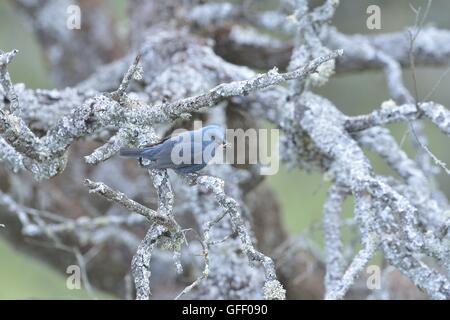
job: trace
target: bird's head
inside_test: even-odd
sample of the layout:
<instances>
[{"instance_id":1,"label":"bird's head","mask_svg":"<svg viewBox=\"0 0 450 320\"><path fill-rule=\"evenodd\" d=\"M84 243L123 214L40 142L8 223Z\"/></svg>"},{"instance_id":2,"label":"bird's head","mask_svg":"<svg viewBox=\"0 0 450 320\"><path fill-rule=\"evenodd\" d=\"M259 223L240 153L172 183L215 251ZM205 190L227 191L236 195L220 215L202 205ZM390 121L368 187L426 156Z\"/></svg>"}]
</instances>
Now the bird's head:
<instances>
[{"instance_id":1,"label":"bird's head","mask_svg":"<svg viewBox=\"0 0 450 320\"><path fill-rule=\"evenodd\" d=\"M219 126L215 125L211 125L204 127L201 129L203 132L203 138L205 142L212 142L219 146L225 147L229 146L229 145L226 140L226 130L223 128Z\"/></svg>"}]
</instances>

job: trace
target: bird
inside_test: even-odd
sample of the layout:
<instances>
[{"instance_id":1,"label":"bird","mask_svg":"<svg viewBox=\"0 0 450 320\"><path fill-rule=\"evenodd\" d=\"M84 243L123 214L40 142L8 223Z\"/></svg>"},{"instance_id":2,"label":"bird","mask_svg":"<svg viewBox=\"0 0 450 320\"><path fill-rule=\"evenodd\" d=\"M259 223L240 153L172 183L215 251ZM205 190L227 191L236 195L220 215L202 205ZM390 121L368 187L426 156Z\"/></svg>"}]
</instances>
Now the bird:
<instances>
[{"instance_id":1,"label":"bird","mask_svg":"<svg viewBox=\"0 0 450 320\"><path fill-rule=\"evenodd\" d=\"M179 173L187 174L196 172L204 168L213 158L218 147L226 147L230 145L226 142L226 130L220 126L214 125L210 125L191 131L186 131L176 136L169 137L157 143L140 148L121 148L119 152L119 156L139 159L142 166L151 169L172 169ZM145 166L143 160L147 160Z\"/></svg>"}]
</instances>

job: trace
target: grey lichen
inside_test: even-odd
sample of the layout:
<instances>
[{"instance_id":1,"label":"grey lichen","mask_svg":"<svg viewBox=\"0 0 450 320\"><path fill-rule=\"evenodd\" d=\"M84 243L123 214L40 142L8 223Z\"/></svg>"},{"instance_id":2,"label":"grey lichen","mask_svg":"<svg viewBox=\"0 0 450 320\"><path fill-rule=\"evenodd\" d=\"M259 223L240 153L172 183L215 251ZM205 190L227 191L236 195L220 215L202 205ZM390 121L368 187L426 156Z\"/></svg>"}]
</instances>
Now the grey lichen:
<instances>
[{"instance_id":1,"label":"grey lichen","mask_svg":"<svg viewBox=\"0 0 450 320\"><path fill-rule=\"evenodd\" d=\"M264 295L264 299L269 300L285 300L286 298L286 291L278 280L270 280L265 283L263 289Z\"/></svg>"},{"instance_id":2,"label":"grey lichen","mask_svg":"<svg viewBox=\"0 0 450 320\"><path fill-rule=\"evenodd\" d=\"M366 265L377 251L381 252L387 264L397 269L433 299L450 299L449 202L433 179L435 165L445 170L445 163L431 153L419 121L425 117L445 135L450 136L450 110L433 101L416 101L403 82L402 68L409 64L411 46L403 32L373 35L345 35L329 25L339 1L329 0L312 9L305 0L287 1L276 11L249 13L243 4L209 3L190 8L190 2L167 1L161 2L135 0L130 8L133 37L141 46L118 60L103 66L77 85L58 90L31 89L22 84L14 84L7 69L18 51L0 52L0 159L10 170L5 179L11 186L11 195L0 191L0 206L19 222L22 236L46 238L57 247L76 254L77 262L92 256L105 245L117 242L122 247L106 258L118 264L125 260L127 275L130 271L129 260L132 254L131 270L138 299L150 299L150 276L155 273L170 278L173 288L169 296L214 299L283 299L297 277L278 277L276 273L283 269L270 255L259 249L247 203L247 191L243 186L252 175L251 170L234 168L228 165L210 167L199 175L180 175L164 170L149 170L147 176L141 171L131 180L126 178L114 156L121 147L138 147L157 142L169 131L192 118L204 117L225 127L230 120L228 110L236 107L255 118L269 121L282 131L282 159L290 167L319 171L331 183L323 209L325 292L320 294L327 299L344 299L358 282ZM61 19L53 19L67 3L57 4L44 1L42 7L28 1L19 1L18 6L35 28L53 67L55 77L65 84L85 77L104 60L100 54L111 49L107 29L90 28L95 33L76 41L65 28L60 29ZM75 218L44 210L45 201L36 209L21 203L33 197L33 183L14 173L28 170L36 180L49 179L69 170L75 173L72 183L91 170L100 178L84 181L89 191L111 201L104 215L98 215L97 209L84 204L79 217ZM366 115L347 116L331 101L312 92L312 88L330 81L334 73L354 72L363 69L383 69L390 99ZM418 65L444 65L450 57L450 31L426 27L418 35L412 50ZM213 49L213 42L203 36L214 38L251 57L253 51L272 56L260 63L269 71L258 74L249 68L224 61ZM404 122L411 126L418 159L411 159L384 126L394 122ZM348 222L340 215L345 197L353 197L355 205L349 224L357 230L355 238L363 246L356 254L345 243L340 229ZM99 141L83 159L91 168L82 172L80 164L67 167L70 147L84 140ZM373 151L397 174L389 177L376 174L363 148ZM105 274L104 269L96 275L106 283L117 282L117 276ZM315 264L309 265L307 275L320 272L318 254L314 254ZM288 242L278 257L299 247ZM293 40L280 40L273 35L281 31ZM148 177L156 194L154 198L148 195ZM68 246L89 247L90 251L83 253ZM287 67L287 72L280 72L273 62ZM73 56L74 50L93 47ZM152 287L161 280L152 276ZM189 223L187 230L181 227L181 221ZM66 236L74 242L63 243ZM94 18L89 25L98 26ZM164 292L165 284L157 288Z\"/></svg>"}]
</instances>

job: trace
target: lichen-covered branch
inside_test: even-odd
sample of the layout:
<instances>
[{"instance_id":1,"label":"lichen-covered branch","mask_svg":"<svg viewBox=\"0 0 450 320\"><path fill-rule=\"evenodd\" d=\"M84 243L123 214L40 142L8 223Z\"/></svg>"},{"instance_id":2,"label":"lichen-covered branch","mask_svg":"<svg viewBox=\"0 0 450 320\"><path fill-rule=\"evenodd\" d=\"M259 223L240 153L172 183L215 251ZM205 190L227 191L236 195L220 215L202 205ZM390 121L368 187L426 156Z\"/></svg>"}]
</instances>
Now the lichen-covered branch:
<instances>
[{"instance_id":1,"label":"lichen-covered branch","mask_svg":"<svg viewBox=\"0 0 450 320\"><path fill-rule=\"evenodd\" d=\"M18 51L0 52L0 231L23 250L28 250L57 267L77 262L83 269L83 282L129 298L132 271L137 298L253 299L318 298L332 299L405 296L414 284L433 299L450 299L449 201L432 176L436 173L429 159L446 168L426 147L426 136L417 120L427 119L448 138L450 134L450 111L441 104L412 97L402 79L402 68L410 65L412 56L415 65L445 65L450 58L450 31L426 26L415 36L413 46L404 31L371 35L344 35L330 24L340 1L328 0L315 7L305 0L283 1L278 11L252 10L249 3L202 3L194 6L191 1L129 1L130 51L113 62L122 52L119 37L107 12L98 2L88 8L82 30L73 32L64 27L61 17L69 2L19 1L15 5L34 28L49 63L49 70L59 86L74 85L63 89L33 89L14 83L7 69ZM157 142L179 127L190 129L196 119L230 128L260 127L265 119L281 131L281 159L287 166L319 172L331 183L323 208L324 249L304 234L290 237L281 226L279 209L266 183L251 166L210 165L197 175L183 176L169 170L146 170L135 163L114 158L121 147L138 147ZM391 99L367 114L347 116L332 102L313 92L313 88L329 81L335 72L355 72L382 68ZM364 287L364 268L376 252L382 252L383 283L391 282L378 296ZM409 124L419 158L411 159L385 125L396 122ZM395 173L384 176L374 173L370 159L363 154L366 149L376 153ZM345 197L352 197L355 203L352 218L343 219L341 212ZM389 281L392 267L401 272L404 282ZM341 228L351 227L350 244ZM75 2L84 11L88 2ZM87 194L99 194L109 202ZM269 71L258 74L252 68Z\"/></svg>"},{"instance_id":2,"label":"lichen-covered branch","mask_svg":"<svg viewBox=\"0 0 450 320\"><path fill-rule=\"evenodd\" d=\"M123 96L125 89L136 70L138 59L136 59L127 73L121 86L110 98L106 95L98 95L87 101L57 122L42 138L36 137L21 118L9 114L4 111L0 111L0 134L19 152L35 161L26 167L35 174L36 178L49 178L59 173L64 169L66 152L68 148L74 141L107 127L126 128L130 126L147 126L166 121L172 121L182 114L195 111L201 108L213 106L225 98L238 95L245 95L251 92L292 79L303 79L314 72L321 64L342 54L339 50L317 59L291 72L279 74L276 70L263 74L252 79L228 83L217 86L205 94L155 106L148 106L137 100L122 97L120 103L116 99L116 95ZM111 145L117 152L117 148L121 143L124 145L130 142L116 142ZM110 156L115 153L104 149L100 151ZM99 161L88 158L88 161Z\"/></svg>"},{"instance_id":3,"label":"lichen-covered branch","mask_svg":"<svg viewBox=\"0 0 450 320\"><path fill-rule=\"evenodd\" d=\"M151 294L150 287L150 275L151 277L150 263L153 251L159 239L164 231L165 231L163 227L159 226L151 226L148 231L145 237L140 244L136 253L133 258L132 262L131 267L132 274L135 282L136 294L136 300L148 300Z\"/></svg>"},{"instance_id":4,"label":"lichen-covered branch","mask_svg":"<svg viewBox=\"0 0 450 320\"><path fill-rule=\"evenodd\" d=\"M275 267L272 259L263 254L255 249L249 232L247 229L239 211L239 207L236 201L225 194L224 191L223 181L217 178L208 176L191 176L194 180L194 182L211 191L226 214L229 215L233 228L239 236L242 246L243 251L251 262L255 261L261 263L265 270L264 299L276 299L281 300L285 299L285 291L281 283L277 280Z\"/></svg>"},{"instance_id":5,"label":"lichen-covered branch","mask_svg":"<svg viewBox=\"0 0 450 320\"><path fill-rule=\"evenodd\" d=\"M336 282L342 277L345 260L343 254L343 246L341 238L341 211L344 200L348 192L343 188L337 185L333 185L328 192L327 199L324 205L323 220L323 224L325 248L326 269L325 282L326 291L328 292L337 285Z\"/></svg>"},{"instance_id":6,"label":"lichen-covered branch","mask_svg":"<svg viewBox=\"0 0 450 320\"><path fill-rule=\"evenodd\" d=\"M114 201L120 204L130 211L137 213L143 216L148 219L151 223L159 224L165 227L169 230L176 230L176 225L173 220L170 219L170 217L163 213L154 211L128 198L122 193L114 190L102 183L94 182L87 179L85 182L91 193L97 193L101 195L110 201Z\"/></svg>"},{"instance_id":7,"label":"lichen-covered branch","mask_svg":"<svg viewBox=\"0 0 450 320\"><path fill-rule=\"evenodd\" d=\"M378 109L367 115L361 115L346 118L344 126L349 132L360 131L373 127L380 126L395 122L399 122L418 119L422 114L429 118L445 135L450 135L450 111L442 105L432 102L424 102L418 104L419 108L414 104L410 104L396 105L396 103L392 101L387 101L382 104L380 109Z\"/></svg>"}]
</instances>

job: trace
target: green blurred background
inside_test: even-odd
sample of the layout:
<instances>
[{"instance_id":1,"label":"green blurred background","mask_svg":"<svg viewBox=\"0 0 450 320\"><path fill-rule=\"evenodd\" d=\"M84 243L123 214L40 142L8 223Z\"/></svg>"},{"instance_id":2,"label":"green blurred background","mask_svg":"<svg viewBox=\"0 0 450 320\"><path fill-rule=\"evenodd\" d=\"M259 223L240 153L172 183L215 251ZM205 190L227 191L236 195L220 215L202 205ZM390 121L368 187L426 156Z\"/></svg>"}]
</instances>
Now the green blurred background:
<instances>
[{"instance_id":1,"label":"green blurred background","mask_svg":"<svg viewBox=\"0 0 450 320\"><path fill-rule=\"evenodd\" d=\"M91 298L82 290L66 290L66 278L43 263L17 252L0 238L0 299L55 298ZM322 208L328 184L320 174L302 172L298 170L289 170L282 166L278 174L268 178L279 199L283 212L283 218L286 226L292 233L309 232L320 243L320 228L310 228L320 224ZM395 31L401 30L414 23L415 16L409 6L410 2L416 7L425 5L427 1L413 1L342 0L332 23L342 31L348 33L371 33ZM9 68L13 81L26 83L27 87L40 88L51 88L52 84L45 69L45 61L38 44L32 33L24 28L23 22L15 13L11 3L0 1L0 50L20 49L20 53ZM382 72L363 72L356 75L342 75L333 77L330 82L316 91L330 99L347 114L354 115L368 112L379 107L381 103L390 98ZM429 148L442 160L450 164L450 151L446 138L436 129L426 123L426 129L429 136ZM446 0L434 0L427 21L441 28L450 28L450 2ZM418 89L421 97L425 97L446 68L418 68ZM366 28L366 7L374 3L381 7L382 30L371 31ZM443 80L432 98L436 101L450 107L450 76ZM124 0L107 1L112 14L116 16L123 26L126 26L125 13L126 5ZM378 158L368 153L377 173L392 173ZM405 123L390 126L399 142L407 129ZM450 178L442 173L438 178L443 190L449 195ZM352 202L350 198L345 205L344 214L349 217L352 213ZM411 89L411 74L406 69L403 76L407 84ZM410 143L404 144L406 151L412 156ZM110 296L98 293L99 298L108 298ZM272 6L275 1L264 1Z\"/></svg>"}]
</instances>

